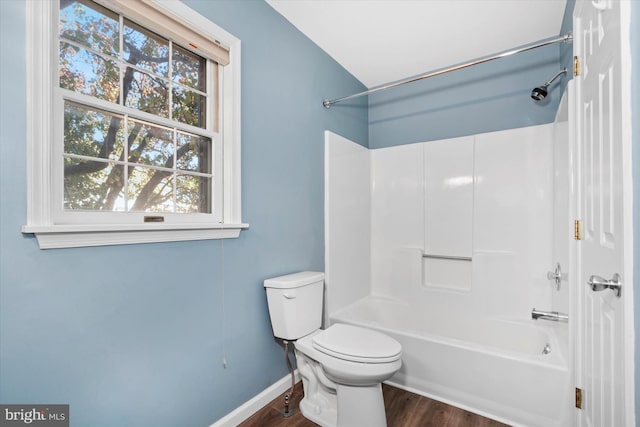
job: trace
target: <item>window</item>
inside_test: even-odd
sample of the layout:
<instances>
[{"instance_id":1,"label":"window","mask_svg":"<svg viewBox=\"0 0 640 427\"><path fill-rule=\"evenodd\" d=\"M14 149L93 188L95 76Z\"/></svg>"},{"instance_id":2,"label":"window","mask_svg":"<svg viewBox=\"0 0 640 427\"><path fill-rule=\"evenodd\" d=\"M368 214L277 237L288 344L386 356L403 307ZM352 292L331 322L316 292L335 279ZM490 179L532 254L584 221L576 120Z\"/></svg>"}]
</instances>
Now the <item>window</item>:
<instances>
[{"instance_id":1,"label":"window","mask_svg":"<svg viewBox=\"0 0 640 427\"><path fill-rule=\"evenodd\" d=\"M236 237L247 225L240 222L239 41L178 1L166 1L158 4L143 0L60 0L59 4L52 2L29 2L28 40L29 122L29 174L28 222L22 231L36 234L41 248Z\"/></svg>"}]
</instances>

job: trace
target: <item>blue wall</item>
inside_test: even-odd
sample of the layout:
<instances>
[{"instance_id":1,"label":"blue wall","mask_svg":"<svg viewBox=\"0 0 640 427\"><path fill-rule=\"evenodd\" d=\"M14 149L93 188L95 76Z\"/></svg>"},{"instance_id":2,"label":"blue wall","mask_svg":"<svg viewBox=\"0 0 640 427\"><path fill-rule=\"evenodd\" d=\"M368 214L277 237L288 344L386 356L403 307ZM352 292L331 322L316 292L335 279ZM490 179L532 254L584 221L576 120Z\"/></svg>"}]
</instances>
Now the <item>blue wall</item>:
<instances>
[{"instance_id":1,"label":"blue wall","mask_svg":"<svg viewBox=\"0 0 640 427\"><path fill-rule=\"evenodd\" d=\"M26 220L25 65L25 6L22 0L0 2L1 99L0 106L0 403L70 403L72 426L207 426L287 374L282 348L273 340L262 282L265 278L305 269L322 270L324 265L323 222L323 131L327 128L367 146L368 126L366 100L359 107L327 113L320 101L334 90L347 93L365 90L361 84L263 1L190 1L186 3L242 40L242 139L243 220L252 226L239 239L39 251L35 238L19 233Z\"/></svg>"},{"instance_id":2,"label":"blue wall","mask_svg":"<svg viewBox=\"0 0 640 427\"><path fill-rule=\"evenodd\" d=\"M323 129L329 129L374 148L552 122L565 78L553 90L549 103L541 106L528 98L531 88L545 82L572 58L562 46L546 48L443 76L370 97L368 117L365 98L323 109L321 99L358 92L365 88L262 1L188 0L184 2L240 38L243 44L243 219L252 226L236 240L174 243L40 251L34 239L19 232L26 219L25 178L25 98L24 5L20 0L0 1L0 232L0 403L71 403L72 426L147 426L208 425L286 374L281 347L272 339L262 282L265 278L297 270L323 268ZM640 3L632 2L633 94L640 93ZM633 96L634 182L640 182L640 96ZM640 254L640 185L634 187L635 254ZM636 308L640 308L640 264L635 264ZM636 407L640 418L640 367L636 371ZM640 316L636 316L636 344L640 349ZM565 16L562 34L570 28L570 10ZM640 366L640 352L636 352L636 367ZM568 0L568 10L573 8L574 0Z\"/></svg>"},{"instance_id":3,"label":"blue wall","mask_svg":"<svg viewBox=\"0 0 640 427\"><path fill-rule=\"evenodd\" d=\"M552 84L550 94L544 101L534 102L530 97L531 90L547 81L560 70L558 44L497 60L491 62L409 84L369 96L369 121L370 127L369 142L371 149L474 134L493 131L548 123L554 120L561 95L561 84L567 78L563 76Z\"/></svg>"}]
</instances>

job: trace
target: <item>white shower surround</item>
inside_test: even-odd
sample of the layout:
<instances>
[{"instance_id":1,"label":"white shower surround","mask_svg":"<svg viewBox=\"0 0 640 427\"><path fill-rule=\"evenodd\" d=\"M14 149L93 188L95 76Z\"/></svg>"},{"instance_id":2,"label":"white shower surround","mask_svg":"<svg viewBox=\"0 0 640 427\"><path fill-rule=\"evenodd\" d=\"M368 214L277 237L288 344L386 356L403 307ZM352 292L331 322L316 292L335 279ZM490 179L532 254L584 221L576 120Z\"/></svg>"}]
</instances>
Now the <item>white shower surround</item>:
<instances>
[{"instance_id":1,"label":"white shower surround","mask_svg":"<svg viewBox=\"0 0 640 427\"><path fill-rule=\"evenodd\" d=\"M325 201L327 296L326 301L329 323L338 321L378 328L399 340L403 346L405 367L389 382L515 425L538 426L561 426L571 422L571 380L567 325L531 320L531 308L569 312L567 282L558 292L545 277L556 261L568 262L566 238L557 236L569 230L567 155L567 124L557 123L438 141L369 150L327 131L326 140L326 190ZM425 241L440 229L431 227L425 238L425 220L433 216L425 193L434 198L433 187L426 193L425 176L435 175L445 180L448 168L457 173L458 183L473 177L471 213L452 210L448 225L441 228L440 242L454 229L450 225L470 221L471 236L442 249L443 255L454 255L469 244L473 261L463 261L469 268L472 279L467 287L433 286L425 280ZM430 164L427 153L435 146L471 145L473 161L469 176L460 173L460 165ZM458 271L461 263L442 261L438 277ZM541 355L544 345L551 344L551 354ZM443 198L453 193L443 185ZM427 175L424 168L441 169ZM463 273L453 281L465 281ZM428 247L429 254L439 249Z\"/></svg>"}]
</instances>

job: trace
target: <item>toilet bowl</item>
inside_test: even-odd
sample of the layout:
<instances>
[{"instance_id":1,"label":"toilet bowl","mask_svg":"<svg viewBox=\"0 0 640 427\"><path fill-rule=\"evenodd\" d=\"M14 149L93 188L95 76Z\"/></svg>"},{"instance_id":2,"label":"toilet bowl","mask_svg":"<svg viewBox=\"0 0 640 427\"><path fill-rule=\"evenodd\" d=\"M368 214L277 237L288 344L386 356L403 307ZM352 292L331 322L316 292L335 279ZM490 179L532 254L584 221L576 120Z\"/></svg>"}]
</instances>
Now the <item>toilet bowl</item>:
<instances>
[{"instance_id":1,"label":"toilet bowl","mask_svg":"<svg viewBox=\"0 0 640 427\"><path fill-rule=\"evenodd\" d=\"M332 380L341 384L356 386L365 386L377 384L391 377L401 366L401 346L396 340L376 331L350 325L336 324L326 329L298 340L295 345L300 351L320 362L326 375Z\"/></svg>"},{"instance_id":2,"label":"toilet bowl","mask_svg":"<svg viewBox=\"0 0 640 427\"><path fill-rule=\"evenodd\" d=\"M379 332L351 325L335 324L324 330L320 329L324 277L322 273L303 272L266 280L264 284L266 290L274 336L294 342L298 370L301 376L305 395L300 404L301 413L310 420L327 427L387 427L381 384L400 369L402 347L396 340Z\"/></svg>"},{"instance_id":3,"label":"toilet bowl","mask_svg":"<svg viewBox=\"0 0 640 427\"><path fill-rule=\"evenodd\" d=\"M386 335L368 329L342 324L335 324L327 329L317 331L296 341L295 346L299 370L302 377L305 395L299 407L305 417L323 426L357 427L361 426L376 427L383 427L387 426L381 387L381 382L388 379L401 368L400 352L401 348L399 343ZM323 386L319 387L314 382L318 382ZM327 397L335 393L335 398ZM352 337L351 343L346 341ZM306 386L310 382L314 386Z\"/></svg>"}]
</instances>

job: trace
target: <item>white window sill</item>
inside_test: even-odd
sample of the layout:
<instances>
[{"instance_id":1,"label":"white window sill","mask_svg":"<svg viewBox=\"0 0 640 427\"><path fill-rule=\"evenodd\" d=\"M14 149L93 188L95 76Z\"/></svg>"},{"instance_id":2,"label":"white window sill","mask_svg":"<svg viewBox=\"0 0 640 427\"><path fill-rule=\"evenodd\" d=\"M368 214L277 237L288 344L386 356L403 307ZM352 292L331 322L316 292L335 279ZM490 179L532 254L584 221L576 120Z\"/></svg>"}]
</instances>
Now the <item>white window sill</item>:
<instances>
[{"instance_id":1,"label":"white window sill","mask_svg":"<svg viewBox=\"0 0 640 427\"><path fill-rule=\"evenodd\" d=\"M122 225L82 226L74 225L54 225L40 226L26 225L22 227L22 233L35 234L39 245L40 249L65 248L146 243L199 240L237 238L241 230L249 228L248 224L164 224Z\"/></svg>"}]
</instances>

